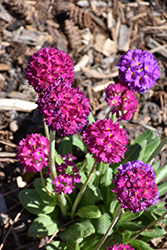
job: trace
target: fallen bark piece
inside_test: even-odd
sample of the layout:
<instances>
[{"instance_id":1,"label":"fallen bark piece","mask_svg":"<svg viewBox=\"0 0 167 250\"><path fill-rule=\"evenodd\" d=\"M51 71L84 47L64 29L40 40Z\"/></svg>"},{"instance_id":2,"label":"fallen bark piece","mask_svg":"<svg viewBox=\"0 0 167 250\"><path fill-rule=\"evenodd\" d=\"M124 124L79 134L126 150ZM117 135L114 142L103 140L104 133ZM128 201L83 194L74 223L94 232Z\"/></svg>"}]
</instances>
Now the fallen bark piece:
<instances>
[{"instance_id":1,"label":"fallen bark piece","mask_svg":"<svg viewBox=\"0 0 167 250\"><path fill-rule=\"evenodd\" d=\"M31 112L31 111L36 109L38 105L32 102L28 101L21 100L17 99L10 99L4 98L0 98L0 110L14 110L24 112Z\"/></svg>"}]
</instances>

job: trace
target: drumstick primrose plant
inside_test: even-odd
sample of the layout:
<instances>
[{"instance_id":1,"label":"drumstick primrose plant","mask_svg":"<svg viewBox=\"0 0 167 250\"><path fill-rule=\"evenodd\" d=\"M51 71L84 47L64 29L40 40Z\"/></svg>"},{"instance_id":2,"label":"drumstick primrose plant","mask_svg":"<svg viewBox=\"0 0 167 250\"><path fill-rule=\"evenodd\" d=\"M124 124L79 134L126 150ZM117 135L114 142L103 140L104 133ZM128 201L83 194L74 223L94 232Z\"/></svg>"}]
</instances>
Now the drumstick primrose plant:
<instances>
[{"instance_id":1,"label":"drumstick primrose plant","mask_svg":"<svg viewBox=\"0 0 167 250\"><path fill-rule=\"evenodd\" d=\"M134 249L147 250L152 249L148 243L151 239L165 235L166 231L157 223L160 221L167 226L166 213L167 204L159 201L159 197L163 196L167 190L167 183L160 183L167 175L167 164L160 168L160 162L153 163L155 157L167 142L167 137L160 141L160 137L155 137L155 133L150 130L145 131L133 141L132 145L128 145L128 133L120 126L120 121L130 119L136 110L138 105L134 92L143 93L153 86L160 75L157 61L150 52L139 50L129 50L125 55L121 56L118 64L120 81L117 85L111 84L105 89L106 100L111 108L105 119L95 121L90 111L89 101L83 92L71 86L74 79L74 68L72 60L66 53L55 48L45 47L30 56L26 71L26 76L29 82L38 94L37 102L40 115L43 115L45 135L32 134L21 140L17 148L17 157L27 172L39 172L41 177L34 180L34 189L23 189L19 194L20 203L31 213L37 216L29 227L28 234L35 237L51 236L46 245L46 250L95 250L104 249L111 250ZM55 148L56 132L62 139L57 149ZM82 152L84 159L76 158L76 148ZM76 135L77 131L81 133L83 140Z\"/></svg>"}]
</instances>

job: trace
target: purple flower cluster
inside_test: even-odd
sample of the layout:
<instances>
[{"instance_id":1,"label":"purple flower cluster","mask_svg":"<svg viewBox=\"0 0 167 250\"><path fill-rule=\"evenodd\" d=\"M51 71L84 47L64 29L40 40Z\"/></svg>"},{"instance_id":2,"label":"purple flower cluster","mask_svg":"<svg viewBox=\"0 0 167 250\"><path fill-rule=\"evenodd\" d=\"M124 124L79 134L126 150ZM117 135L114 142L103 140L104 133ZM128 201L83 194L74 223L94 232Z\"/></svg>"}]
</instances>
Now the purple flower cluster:
<instances>
[{"instance_id":1,"label":"purple flower cluster","mask_svg":"<svg viewBox=\"0 0 167 250\"><path fill-rule=\"evenodd\" d=\"M117 244L119 243L115 244L114 246L110 247L106 247L107 250L135 250L132 248L131 247L129 244L123 245L125 244Z\"/></svg>"},{"instance_id":2,"label":"purple flower cluster","mask_svg":"<svg viewBox=\"0 0 167 250\"><path fill-rule=\"evenodd\" d=\"M59 174L58 175L52 182L52 183L55 187L54 190L57 194L65 193L66 195L68 192L68 194L72 193L73 189L75 189L74 183L79 183L80 181L81 176L79 174L78 169L72 160L75 160L76 158L70 154L67 155L69 156L65 156L62 158L64 162L60 165L59 166L56 162L56 170Z\"/></svg>"},{"instance_id":3,"label":"purple flower cluster","mask_svg":"<svg viewBox=\"0 0 167 250\"><path fill-rule=\"evenodd\" d=\"M138 93L142 93L146 92L146 90L151 88L159 77L160 73L157 60L154 57L152 53L140 50L141 49L138 49L134 50L128 50L126 54L120 57L119 63L117 65L119 68L119 73L120 81L121 79L123 85L127 86L133 91L137 91Z\"/></svg>"},{"instance_id":4,"label":"purple flower cluster","mask_svg":"<svg viewBox=\"0 0 167 250\"><path fill-rule=\"evenodd\" d=\"M48 139L44 136L40 136L40 135L36 133L36 134L27 135L27 137L22 139L19 143L18 147L17 148L17 158L19 161L25 168L27 172L38 172L40 171L47 166L48 166L49 144L49 143Z\"/></svg>"},{"instance_id":5,"label":"purple flower cluster","mask_svg":"<svg viewBox=\"0 0 167 250\"><path fill-rule=\"evenodd\" d=\"M58 83L60 78L61 79L66 82L67 86L71 86L74 79L74 66L72 61L69 56L64 51L58 50L55 48L46 47L41 49L35 53L31 56L30 56L25 73L30 85L32 85L37 92L41 92L45 90L44 89L50 85L54 85Z\"/></svg>"},{"instance_id":6,"label":"purple flower cluster","mask_svg":"<svg viewBox=\"0 0 167 250\"><path fill-rule=\"evenodd\" d=\"M48 127L52 129L57 131L59 135L63 136L66 135L72 135L81 130L88 122L88 117L90 113L90 106L89 101L86 97L84 93L77 88L69 87L66 83L62 83L56 86L50 86L46 89L44 93L40 93L37 103L38 105L39 113L44 116L44 119Z\"/></svg>"},{"instance_id":7,"label":"purple flower cluster","mask_svg":"<svg viewBox=\"0 0 167 250\"><path fill-rule=\"evenodd\" d=\"M157 186L155 182L155 174L150 165L144 163L140 160L133 160L135 161L125 163L125 164L119 166L118 171L120 171L116 174L114 182L112 181L115 186L115 188L111 190L117 195L117 198L124 208L128 208L131 212L135 213L144 210L157 202L159 195Z\"/></svg>"},{"instance_id":8,"label":"purple flower cluster","mask_svg":"<svg viewBox=\"0 0 167 250\"><path fill-rule=\"evenodd\" d=\"M132 115L132 114L136 112L138 103L135 97L135 96L134 92L128 89L128 87L123 86L121 83L113 84L111 82L105 90L106 94L106 100L109 104L110 107L113 107L111 111L112 114L116 113L117 117L118 117L118 121L122 120L126 120L131 119Z\"/></svg>"},{"instance_id":9,"label":"purple flower cluster","mask_svg":"<svg viewBox=\"0 0 167 250\"><path fill-rule=\"evenodd\" d=\"M94 123L89 124L86 129L83 133L83 137L85 144L86 142L88 152L93 155L97 162L101 162L102 161L106 163L110 163L110 164L119 162L121 159L121 157L124 158L124 154L127 150L126 145L128 142L128 136L125 130L123 130L117 122L115 123L109 119L105 119L103 120L99 120Z\"/></svg>"}]
</instances>

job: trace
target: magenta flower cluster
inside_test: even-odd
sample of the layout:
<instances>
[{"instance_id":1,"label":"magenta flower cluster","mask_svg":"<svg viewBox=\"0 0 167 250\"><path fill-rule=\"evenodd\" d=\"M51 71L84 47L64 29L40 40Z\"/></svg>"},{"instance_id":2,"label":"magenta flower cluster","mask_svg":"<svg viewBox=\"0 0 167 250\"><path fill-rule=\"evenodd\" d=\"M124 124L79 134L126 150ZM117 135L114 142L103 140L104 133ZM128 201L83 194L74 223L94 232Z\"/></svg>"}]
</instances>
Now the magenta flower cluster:
<instances>
[{"instance_id":1,"label":"magenta flower cluster","mask_svg":"<svg viewBox=\"0 0 167 250\"><path fill-rule=\"evenodd\" d=\"M90 106L88 98L86 98L85 94L77 88L69 87L66 83L62 83L56 86L50 86L46 89L44 93L40 93L37 103L38 105L39 113L42 114L47 125L49 127L53 130L56 130L60 136L68 135L72 135L81 130L88 122L88 117L90 113Z\"/></svg>"},{"instance_id":2,"label":"magenta flower cluster","mask_svg":"<svg viewBox=\"0 0 167 250\"><path fill-rule=\"evenodd\" d=\"M74 183L79 183L80 181L81 176L79 174L78 169L74 163L73 162L76 158L70 154L67 155L69 156L66 156L62 157L62 158L64 162L60 165L59 166L56 162L56 170L58 174L56 178L52 181L52 183L54 186L54 190L58 195L62 193L67 194L68 192L68 194L72 193L73 189L75 189Z\"/></svg>"},{"instance_id":3,"label":"magenta flower cluster","mask_svg":"<svg viewBox=\"0 0 167 250\"><path fill-rule=\"evenodd\" d=\"M110 107L112 107L111 113L114 114L115 112L118 118L118 121L123 120L128 120L132 118L132 114L136 112L138 103L135 97L135 96L134 92L128 89L128 87L123 86L121 83L113 84L111 82L105 90L106 94L106 100L109 104Z\"/></svg>"},{"instance_id":4,"label":"magenta flower cluster","mask_svg":"<svg viewBox=\"0 0 167 250\"><path fill-rule=\"evenodd\" d=\"M137 91L138 93L142 93L146 92L146 90L151 88L159 77L160 73L157 60L154 57L152 53L140 50L141 49L137 49L135 50L128 50L126 54L120 57L119 63L117 65L119 69L119 75L120 79L124 85L129 87L132 91Z\"/></svg>"},{"instance_id":5,"label":"magenta flower cluster","mask_svg":"<svg viewBox=\"0 0 167 250\"><path fill-rule=\"evenodd\" d=\"M123 130L120 126L118 122L114 123L113 122L113 121L109 119L105 119L103 120L99 120L94 123L89 124L83 133L83 139L87 147L88 152L93 155L97 162L101 162L102 161L105 163L110 163L110 164L119 162L121 159L121 157L124 158L124 154L127 150L126 145L128 142L128 136L125 130Z\"/></svg>"},{"instance_id":6,"label":"magenta flower cluster","mask_svg":"<svg viewBox=\"0 0 167 250\"><path fill-rule=\"evenodd\" d=\"M30 56L25 73L30 85L32 85L37 92L42 92L48 86L57 84L60 80L66 81L67 86L71 86L74 79L74 66L72 61L70 57L64 51L58 50L55 48L46 47L41 49L35 53L31 56Z\"/></svg>"},{"instance_id":7,"label":"magenta flower cluster","mask_svg":"<svg viewBox=\"0 0 167 250\"><path fill-rule=\"evenodd\" d=\"M19 142L17 149L17 158L22 165L23 165L27 172L38 172L40 171L47 166L48 166L49 148L49 143L48 139L44 136L40 136L40 135L36 133L34 134L28 135Z\"/></svg>"},{"instance_id":8,"label":"magenta flower cluster","mask_svg":"<svg viewBox=\"0 0 167 250\"><path fill-rule=\"evenodd\" d=\"M157 202L159 195L157 186L155 182L155 174L153 170L149 164L145 164L140 160L133 160L135 161L125 163L125 164L119 166L118 169L119 172L116 174L115 179L116 180L112 181L115 186L115 188L111 190L116 194L116 196L120 203L122 203L122 207L127 208L132 212L134 213L142 211L149 207Z\"/></svg>"},{"instance_id":9,"label":"magenta flower cluster","mask_svg":"<svg viewBox=\"0 0 167 250\"><path fill-rule=\"evenodd\" d=\"M132 248L131 247L129 244L117 244L119 243L115 244L114 246L110 247L106 247L107 250L135 250Z\"/></svg>"}]
</instances>

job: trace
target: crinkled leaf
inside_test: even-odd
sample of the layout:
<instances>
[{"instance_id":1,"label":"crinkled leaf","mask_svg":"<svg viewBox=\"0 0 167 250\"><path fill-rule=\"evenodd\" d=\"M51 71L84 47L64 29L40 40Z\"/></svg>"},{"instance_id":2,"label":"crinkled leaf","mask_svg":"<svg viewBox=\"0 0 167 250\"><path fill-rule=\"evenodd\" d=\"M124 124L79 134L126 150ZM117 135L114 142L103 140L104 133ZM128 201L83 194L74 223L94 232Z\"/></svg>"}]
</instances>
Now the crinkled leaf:
<instances>
[{"instance_id":1,"label":"crinkled leaf","mask_svg":"<svg viewBox=\"0 0 167 250\"><path fill-rule=\"evenodd\" d=\"M139 217L143 214L144 211L133 213L129 212L131 211L127 211L121 215L121 219L120 217L118 224L120 222L125 222L123 221L127 222L135 219Z\"/></svg>"},{"instance_id":2,"label":"crinkled leaf","mask_svg":"<svg viewBox=\"0 0 167 250\"><path fill-rule=\"evenodd\" d=\"M101 200L101 198L95 195L93 191L92 191L88 186L83 194L82 198L79 204L79 207L90 205L92 205Z\"/></svg>"},{"instance_id":3,"label":"crinkled leaf","mask_svg":"<svg viewBox=\"0 0 167 250\"><path fill-rule=\"evenodd\" d=\"M45 246L46 250L67 250L67 246L64 242L56 241L52 241L52 242L48 244Z\"/></svg>"},{"instance_id":4,"label":"crinkled leaf","mask_svg":"<svg viewBox=\"0 0 167 250\"><path fill-rule=\"evenodd\" d=\"M95 161L95 160L92 156L92 155L88 153L85 155L86 161L86 167L85 167L87 171L88 174L92 168Z\"/></svg>"},{"instance_id":5,"label":"crinkled leaf","mask_svg":"<svg viewBox=\"0 0 167 250\"><path fill-rule=\"evenodd\" d=\"M152 248L146 243L140 240L135 239L131 241L130 240L129 244L134 247L135 247L141 250L153 250L153 248Z\"/></svg>"},{"instance_id":6,"label":"crinkled leaf","mask_svg":"<svg viewBox=\"0 0 167 250\"><path fill-rule=\"evenodd\" d=\"M81 140L75 135L73 135L72 138L72 145L77 147L82 151L85 153L86 149L85 151L85 143Z\"/></svg>"},{"instance_id":7,"label":"crinkled leaf","mask_svg":"<svg viewBox=\"0 0 167 250\"><path fill-rule=\"evenodd\" d=\"M97 233L101 234L105 234L105 233L109 227L111 223L111 216L110 218L109 214L105 213L101 215L102 216L97 219L93 221L93 223L95 227ZM112 229L110 233L111 235L112 231Z\"/></svg>"},{"instance_id":8,"label":"crinkled leaf","mask_svg":"<svg viewBox=\"0 0 167 250\"><path fill-rule=\"evenodd\" d=\"M66 230L62 231L59 235L62 240L65 241L69 239L71 239L78 243L82 242L83 239L95 233L95 229L93 225L90 220L79 220L81 221L72 224L67 227Z\"/></svg>"},{"instance_id":9,"label":"crinkled leaf","mask_svg":"<svg viewBox=\"0 0 167 250\"><path fill-rule=\"evenodd\" d=\"M70 238L68 239L67 240L67 245L69 250L80 250L80 248L79 244L74 241L74 240Z\"/></svg>"},{"instance_id":10,"label":"crinkled leaf","mask_svg":"<svg viewBox=\"0 0 167 250\"><path fill-rule=\"evenodd\" d=\"M85 206L81 208L77 211L76 215L82 218L86 218L93 219L99 218L101 216L101 212L99 208L95 205L88 205L90 206Z\"/></svg>"},{"instance_id":11,"label":"crinkled leaf","mask_svg":"<svg viewBox=\"0 0 167 250\"><path fill-rule=\"evenodd\" d=\"M137 144L136 143L140 145L145 140L150 141L154 139L155 137L155 132L154 132L151 130L147 130L145 131L136 138L134 140L132 144L135 145L133 144Z\"/></svg>"},{"instance_id":12,"label":"crinkled leaf","mask_svg":"<svg viewBox=\"0 0 167 250\"><path fill-rule=\"evenodd\" d=\"M163 179L167 177L167 162L164 166L159 169L158 170L156 176L156 184L160 183Z\"/></svg>"},{"instance_id":13,"label":"crinkled leaf","mask_svg":"<svg viewBox=\"0 0 167 250\"><path fill-rule=\"evenodd\" d=\"M140 225L135 222L119 222L119 226L120 226L127 230L132 231L138 231L144 228L144 226Z\"/></svg>"},{"instance_id":14,"label":"crinkled leaf","mask_svg":"<svg viewBox=\"0 0 167 250\"><path fill-rule=\"evenodd\" d=\"M67 153L72 153L72 143L69 137L64 137L60 143L58 147L58 153L63 156L69 154Z\"/></svg>"},{"instance_id":15,"label":"crinkled leaf","mask_svg":"<svg viewBox=\"0 0 167 250\"><path fill-rule=\"evenodd\" d=\"M157 163L152 164L152 169L154 170L155 174L156 172L159 168L160 167L160 163L161 161L160 160L156 162Z\"/></svg>"},{"instance_id":16,"label":"crinkled leaf","mask_svg":"<svg viewBox=\"0 0 167 250\"><path fill-rule=\"evenodd\" d=\"M81 249L86 250L91 250L95 249L96 246L99 242L102 236L98 234L94 234L90 236L82 241L81 245Z\"/></svg>"},{"instance_id":17,"label":"crinkled leaf","mask_svg":"<svg viewBox=\"0 0 167 250\"><path fill-rule=\"evenodd\" d=\"M161 237L166 234L166 230L165 230L162 228L154 228L156 229L152 229L147 231L144 231L140 234L143 236L149 237L151 239L159 237Z\"/></svg>"},{"instance_id":18,"label":"crinkled leaf","mask_svg":"<svg viewBox=\"0 0 167 250\"><path fill-rule=\"evenodd\" d=\"M147 162L154 151L158 146L160 143L160 137L158 137L148 143L145 151L145 152L144 156L142 160L145 164Z\"/></svg>"},{"instance_id":19,"label":"crinkled leaf","mask_svg":"<svg viewBox=\"0 0 167 250\"><path fill-rule=\"evenodd\" d=\"M108 167L103 175L101 176L100 183L101 184L106 187L111 185L111 179L113 179L113 169L109 167Z\"/></svg>"},{"instance_id":20,"label":"crinkled leaf","mask_svg":"<svg viewBox=\"0 0 167 250\"><path fill-rule=\"evenodd\" d=\"M41 199L40 198L40 197L37 192L33 189L23 189L25 190L21 190L19 194L19 199L24 208L30 212L31 213L37 215L43 212L44 204L43 204Z\"/></svg>"},{"instance_id":21,"label":"crinkled leaf","mask_svg":"<svg viewBox=\"0 0 167 250\"><path fill-rule=\"evenodd\" d=\"M90 124L96 121L95 120L95 119L91 112L90 111L90 115L88 117L89 123L87 124Z\"/></svg>"},{"instance_id":22,"label":"crinkled leaf","mask_svg":"<svg viewBox=\"0 0 167 250\"><path fill-rule=\"evenodd\" d=\"M119 202L116 198L117 197L113 197L113 199L110 204L110 213L113 214L114 214L116 208Z\"/></svg>"},{"instance_id":23,"label":"crinkled leaf","mask_svg":"<svg viewBox=\"0 0 167 250\"><path fill-rule=\"evenodd\" d=\"M56 204L51 196L49 196L49 195L46 191L42 184L41 178L36 178L33 183L34 186L36 191L39 195L41 199L44 202L42 203L49 204L53 202L54 202L56 206ZM48 190L51 194L53 190L52 181L50 178L46 178L45 181L45 185L47 190Z\"/></svg>"},{"instance_id":24,"label":"crinkled leaf","mask_svg":"<svg viewBox=\"0 0 167 250\"><path fill-rule=\"evenodd\" d=\"M159 185L158 184L159 197L160 197L166 194L167 192L167 182L163 183Z\"/></svg>"},{"instance_id":25,"label":"crinkled leaf","mask_svg":"<svg viewBox=\"0 0 167 250\"><path fill-rule=\"evenodd\" d=\"M58 226L57 224L49 215L41 214L40 216L35 219L29 228L28 232L29 234L30 235L34 237L39 237L48 236L53 234L58 230Z\"/></svg>"},{"instance_id":26,"label":"crinkled leaf","mask_svg":"<svg viewBox=\"0 0 167 250\"><path fill-rule=\"evenodd\" d=\"M152 154L148 160L148 164L149 162L151 165L152 160L156 157L164 146L166 143L167 145L167 137L165 137L160 143L159 145Z\"/></svg>"}]
</instances>

